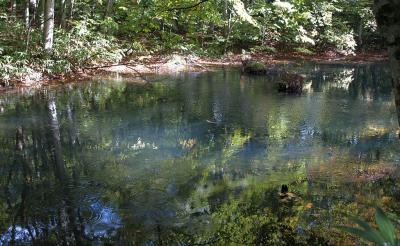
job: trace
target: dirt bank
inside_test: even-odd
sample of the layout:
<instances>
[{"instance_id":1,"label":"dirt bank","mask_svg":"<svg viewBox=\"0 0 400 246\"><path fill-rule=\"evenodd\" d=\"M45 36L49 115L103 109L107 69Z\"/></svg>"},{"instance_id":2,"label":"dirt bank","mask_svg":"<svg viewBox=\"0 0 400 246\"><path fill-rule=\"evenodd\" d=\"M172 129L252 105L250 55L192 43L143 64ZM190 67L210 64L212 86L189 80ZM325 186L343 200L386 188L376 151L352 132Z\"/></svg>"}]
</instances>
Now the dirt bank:
<instances>
[{"instance_id":1,"label":"dirt bank","mask_svg":"<svg viewBox=\"0 0 400 246\"><path fill-rule=\"evenodd\" d=\"M124 61L118 64L106 64L90 67L85 67L74 73L61 75L53 75L44 77L44 79L33 83L28 81L9 81L12 86L6 87L0 87L0 92L21 87L39 87L44 85L66 83L83 81L97 76L106 77L111 74L118 74L125 78L137 83L147 83L146 76L152 74L173 74L186 71L199 72L208 71L225 66L240 66L242 61L242 54L233 54L227 55L217 58L212 58L191 56L173 55L169 55L137 56L124 59ZM263 53L251 54L251 59L268 65L273 64L283 64L296 63L305 61L330 64L335 63L342 63L357 64L384 61L388 59L385 53L364 53L350 56L330 55L329 54L308 56L294 53L274 55Z\"/></svg>"},{"instance_id":2,"label":"dirt bank","mask_svg":"<svg viewBox=\"0 0 400 246\"><path fill-rule=\"evenodd\" d=\"M120 64L116 64L99 68L101 71L114 72L124 74L166 74L187 71L193 71L198 72L211 70L217 67L226 66L240 66L242 63L242 54L233 54L217 58L212 58L189 56L184 56L176 55L161 57L163 56L141 56L128 60L124 63ZM327 55L311 56L306 56L294 53L281 55L261 54L252 54L250 59L267 64L282 64L297 63L303 61L322 63L342 63L355 64L385 61L388 59L386 55L381 53L366 53L349 56L331 56Z\"/></svg>"}]
</instances>

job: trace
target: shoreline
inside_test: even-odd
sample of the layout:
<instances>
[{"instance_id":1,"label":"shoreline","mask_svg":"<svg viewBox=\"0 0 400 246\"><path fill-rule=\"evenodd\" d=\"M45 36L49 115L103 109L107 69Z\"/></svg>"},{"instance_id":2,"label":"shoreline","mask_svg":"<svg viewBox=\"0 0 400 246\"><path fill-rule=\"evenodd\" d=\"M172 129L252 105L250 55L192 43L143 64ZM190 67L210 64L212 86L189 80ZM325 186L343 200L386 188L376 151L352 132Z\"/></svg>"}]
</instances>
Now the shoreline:
<instances>
[{"instance_id":1,"label":"shoreline","mask_svg":"<svg viewBox=\"0 0 400 246\"><path fill-rule=\"evenodd\" d=\"M120 63L116 64L101 64L97 66L80 68L80 71L63 75L55 75L45 76L42 80L31 82L33 81L10 80L10 86L6 86L0 87L0 93L12 91L22 88L39 88L43 86L47 86L71 83L78 83L88 79L99 77L106 77L112 74L119 74L122 78L132 80L130 81L138 84L147 82L145 76L152 75L163 75L174 74L182 72L205 72L224 67L234 67L242 65L242 55L238 54L232 55L226 55L219 58L183 56L175 54L172 55L138 56L127 59ZM251 59L266 65L293 64L301 62L311 62L319 64L364 64L388 61L388 56L384 53L370 53L362 53L354 55L342 56L313 55L309 56L294 54L273 55L260 53L251 55Z\"/></svg>"}]
</instances>

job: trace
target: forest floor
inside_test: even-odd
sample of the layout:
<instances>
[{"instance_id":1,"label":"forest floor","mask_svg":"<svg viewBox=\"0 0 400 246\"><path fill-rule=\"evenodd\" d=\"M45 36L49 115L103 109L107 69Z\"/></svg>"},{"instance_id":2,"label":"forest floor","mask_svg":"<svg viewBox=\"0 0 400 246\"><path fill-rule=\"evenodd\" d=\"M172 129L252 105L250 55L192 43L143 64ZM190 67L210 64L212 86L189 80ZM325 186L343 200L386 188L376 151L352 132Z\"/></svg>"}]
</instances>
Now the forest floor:
<instances>
[{"instance_id":1,"label":"forest floor","mask_svg":"<svg viewBox=\"0 0 400 246\"><path fill-rule=\"evenodd\" d=\"M198 57L190 55L186 56L174 54L175 55L157 55L137 56L126 58L121 62L117 64L102 64L95 66L82 68L79 72L63 75L54 75L46 77L41 81L33 83L28 83L25 81L11 81L12 88L0 87L0 92L14 88L27 87L39 87L44 85L83 81L92 78L98 77L107 78L109 75L112 79L114 74L118 74L125 79L130 80L136 83L147 83L146 75L163 74L174 74L178 72L201 72L213 70L220 67L231 66L240 66L242 63L242 54L232 54L223 56L218 58ZM328 64L337 63L359 64L383 61L388 60L387 54L380 52L368 52L347 56L334 54L310 55L304 55L293 53L274 55L263 53L252 54L251 59L255 61L269 65L305 62L328 63Z\"/></svg>"}]
</instances>

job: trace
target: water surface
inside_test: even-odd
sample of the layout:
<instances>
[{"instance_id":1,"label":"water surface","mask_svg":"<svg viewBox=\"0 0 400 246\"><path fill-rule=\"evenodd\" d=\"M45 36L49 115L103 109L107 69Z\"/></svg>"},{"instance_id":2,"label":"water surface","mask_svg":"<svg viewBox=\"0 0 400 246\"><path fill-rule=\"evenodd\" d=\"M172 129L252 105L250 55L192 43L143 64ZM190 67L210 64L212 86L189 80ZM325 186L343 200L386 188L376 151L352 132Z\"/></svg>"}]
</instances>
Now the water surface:
<instances>
[{"instance_id":1,"label":"water surface","mask_svg":"<svg viewBox=\"0 0 400 246\"><path fill-rule=\"evenodd\" d=\"M289 95L276 92L276 84L279 80L279 73L267 76L245 76L235 69L224 69L203 73L187 73L148 79L157 81L143 86L117 79L100 80L0 95L0 244L40 243L63 244L110 243L142 245L166 245L233 244L237 245L299 243L341 244L357 240L334 230L333 226L344 223L342 211L371 219L371 206L378 205L392 213L400 213L400 194L398 174L400 159L400 147L397 132L397 119L387 63L360 65L329 65L301 64L280 67L306 76L306 91L301 95ZM288 185L293 197L281 199L278 193L282 184Z\"/></svg>"}]
</instances>

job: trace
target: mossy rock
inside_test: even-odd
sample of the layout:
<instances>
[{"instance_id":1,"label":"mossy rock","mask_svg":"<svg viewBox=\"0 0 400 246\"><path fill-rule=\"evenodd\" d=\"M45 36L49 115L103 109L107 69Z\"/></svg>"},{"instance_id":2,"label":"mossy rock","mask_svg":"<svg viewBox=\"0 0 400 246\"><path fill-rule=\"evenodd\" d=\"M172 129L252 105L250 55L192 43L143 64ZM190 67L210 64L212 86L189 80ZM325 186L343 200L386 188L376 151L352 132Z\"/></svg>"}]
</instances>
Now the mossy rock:
<instances>
[{"instance_id":1,"label":"mossy rock","mask_svg":"<svg viewBox=\"0 0 400 246\"><path fill-rule=\"evenodd\" d=\"M243 71L248 74L261 75L263 75L267 73L267 67L262 63L254 61L247 61L243 62Z\"/></svg>"}]
</instances>

